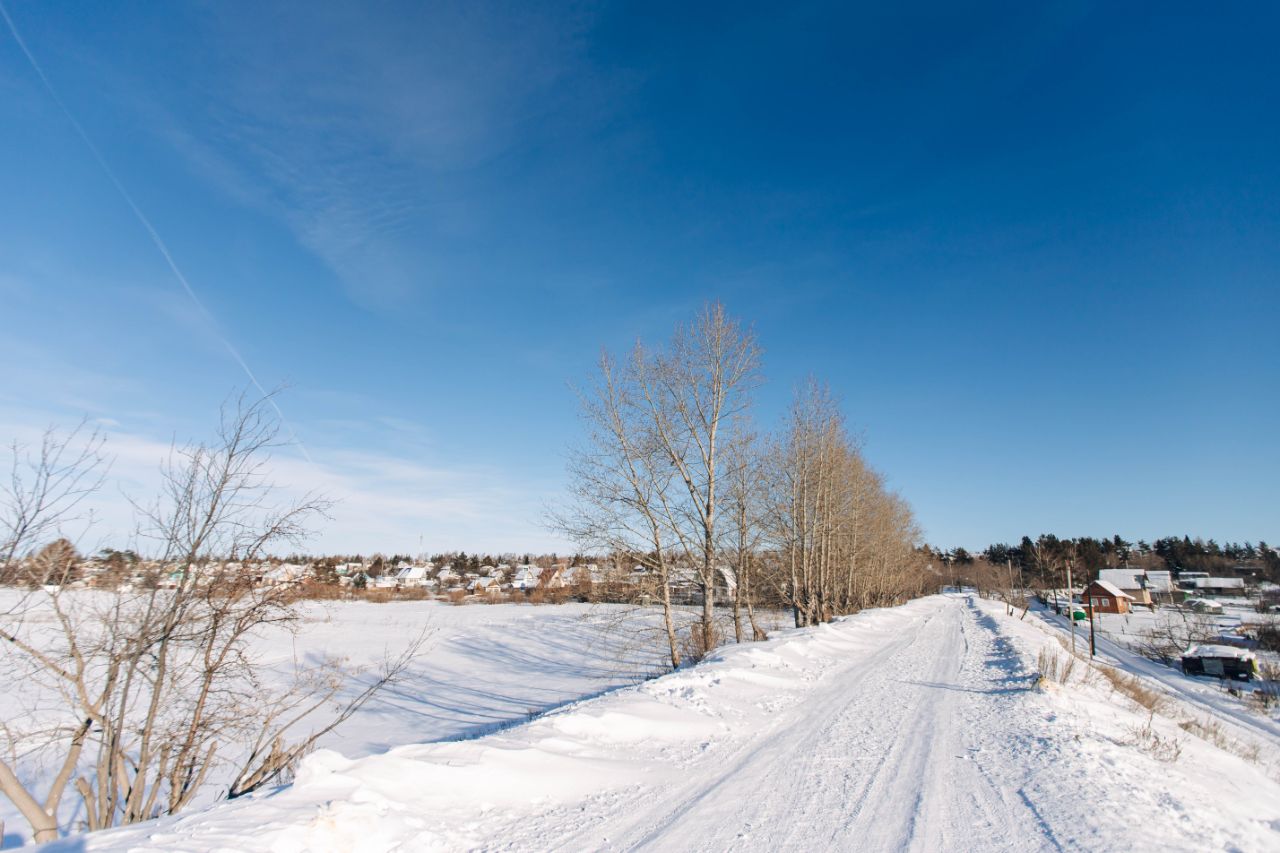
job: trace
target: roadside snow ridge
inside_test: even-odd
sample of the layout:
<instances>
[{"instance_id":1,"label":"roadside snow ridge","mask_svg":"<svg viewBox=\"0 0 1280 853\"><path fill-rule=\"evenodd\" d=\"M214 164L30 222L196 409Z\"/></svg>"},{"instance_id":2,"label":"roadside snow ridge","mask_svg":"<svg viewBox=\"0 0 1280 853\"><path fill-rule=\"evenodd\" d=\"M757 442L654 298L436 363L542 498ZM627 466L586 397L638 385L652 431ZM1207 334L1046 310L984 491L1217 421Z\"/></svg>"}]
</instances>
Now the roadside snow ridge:
<instances>
[{"instance_id":1,"label":"roadside snow ridge","mask_svg":"<svg viewBox=\"0 0 1280 853\"><path fill-rule=\"evenodd\" d=\"M326 750L306 758L292 786L187 815L62 842L94 850L410 851L471 849L653 850L1280 850L1280 786L1253 765L1196 741L1176 764L1164 764L1123 740L1136 714L1118 706L1085 707L1063 691L1036 689L1035 654L1050 638L1042 628L965 597L933 596L900 607L866 612L811 629L780 632L768 642L725 648L694 667L561 709L514 729L473 740L406 746L356 761Z\"/></svg>"}]
</instances>

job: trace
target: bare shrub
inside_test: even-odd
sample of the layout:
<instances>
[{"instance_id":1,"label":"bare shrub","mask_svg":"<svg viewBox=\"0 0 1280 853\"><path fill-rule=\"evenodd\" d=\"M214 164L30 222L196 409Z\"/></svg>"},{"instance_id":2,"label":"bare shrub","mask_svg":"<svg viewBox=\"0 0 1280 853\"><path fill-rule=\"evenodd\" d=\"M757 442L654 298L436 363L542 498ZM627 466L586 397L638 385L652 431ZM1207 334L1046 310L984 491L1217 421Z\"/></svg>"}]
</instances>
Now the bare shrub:
<instances>
[{"instance_id":1,"label":"bare shrub","mask_svg":"<svg viewBox=\"0 0 1280 853\"><path fill-rule=\"evenodd\" d=\"M539 586L529 591L527 599L529 603L537 605L546 604L564 604L573 596L573 591L565 587L549 587Z\"/></svg>"},{"instance_id":2,"label":"bare shrub","mask_svg":"<svg viewBox=\"0 0 1280 853\"><path fill-rule=\"evenodd\" d=\"M711 627L711 637L712 641L709 648L706 644L707 633L702 623L690 626L687 632L681 638L681 651L682 659L688 663L696 663L705 658L707 654L719 645L723 638L723 631L718 622L712 622Z\"/></svg>"},{"instance_id":3,"label":"bare shrub","mask_svg":"<svg viewBox=\"0 0 1280 853\"><path fill-rule=\"evenodd\" d=\"M88 593L48 584L0 616L0 635L27 683L55 699L51 726L49 708L29 708L4 724L9 760L0 760L0 789L30 823L37 842L55 840L60 802L69 787L80 794L85 827L94 830L171 814L188 805L219 766L231 777L227 796L239 796L285 777L317 741L401 675L424 639L420 636L352 699L339 698L357 673L338 658L295 668L292 684L277 690L265 686L265 675L249 644L261 630L292 630L298 622L298 586L262 586L241 567L259 562L268 548L298 543L329 504L313 494L283 504L266 476L266 458L279 430L269 398L250 403L242 397L226 408L216 442L175 447L163 469L163 490L153 505L136 507L164 568L163 581ZM6 531L2 568L9 573L33 531L49 530L45 510L62 524L98 477L101 456L69 453L66 444L48 437L34 460L15 453L13 484L0 505L0 530ZM41 793L30 782L42 775L29 766L50 758L58 770ZM63 546L45 552L45 565L66 555Z\"/></svg>"},{"instance_id":4,"label":"bare shrub","mask_svg":"<svg viewBox=\"0 0 1280 853\"><path fill-rule=\"evenodd\" d=\"M1134 649L1144 657L1171 666L1175 664L1189 645L1212 642L1219 632L1215 622L1207 615L1190 613L1186 611L1177 611L1180 617L1158 624L1140 635Z\"/></svg>"},{"instance_id":5,"label":"bare shrub","mask_svg":"<svg viewBox=\"0 0 1280 853\"><path fill-rule=\"evenodd\" d=\"M1280 621L1273 619L1257 625L1253 632L1260 650L1276 653L1280 653Z\"/></svg>"},{"instance_id":6,"label":"bare shrub","mask_svg":"<svg viewBox=\"0 0 1280 853\"><path fill-rule=\"evenodd\" d=\"M351 597L350 593L342 587L330 584L314 583L302 583L296 588L295 595L298 600L330 601L347 599Z\"/></svg>"},{"instance_id":7,"label":"bare shrub","mask_svg":"<svg viewBox=\"0 0 1280 853\"><path fill-rule=\"evenodd\" d=\"M1280 702L1280 666L1268 659L1260 659L1257 664L1259 678L1258 686L1252 693L1252 700L1258 711L1264 713L1268 712Z\"/></svg>"},{"instance_id":8,"label":"bare shrub","mask_svg":"<svg viewBox=\"0 0 1280 853\"><path fill-rule=\"evenodd\" d=\"M1131 743L1157 760L1168 763L1176 762L1181 755L1182 745L1176 737L1165 737L1156 732L1153 725L1154 711L1148 713L1148 715L1143 724L1131 728Z\"/></svg>"}]
</instances>

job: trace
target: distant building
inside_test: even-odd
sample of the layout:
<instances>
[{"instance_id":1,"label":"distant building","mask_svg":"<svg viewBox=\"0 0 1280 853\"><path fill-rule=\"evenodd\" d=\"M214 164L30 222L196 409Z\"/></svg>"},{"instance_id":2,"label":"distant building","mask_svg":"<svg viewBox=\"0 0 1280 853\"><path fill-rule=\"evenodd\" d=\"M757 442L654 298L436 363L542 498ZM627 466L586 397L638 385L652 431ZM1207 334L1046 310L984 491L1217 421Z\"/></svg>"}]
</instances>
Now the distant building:
<instances>
[{"instance_id":1,"label":"distant building","mask_svg":"<svg viewBox=\"0 0 1280 853\"><path fill-rule=\"evenodd\" d=\"M1203 576L1189 579L1189 586L1182 586L1189 592L1193 592L1198 596L1243 596L1245 592L1244 580L1240 578L1226 578ZM1184 579L1180 578L1180 586Z\"/></svg>"},{"instance_id":2,"label":"distant building","mask_svg":"<svg viewBox=\"0 0 1280 853\"><path fill-rule=\"evenodd\" d=\"M1133 598L1113 584L1104 580L1099 580L1091 583L1084 591L1081 602L1094 613L1100 613L1123 614L1131 612Z\"/></svg>"},{"instance_id":3,"label":"distant building","mask_svg":"<svg viewBox=\"0 0 1280 853\"><path fill-rule=\"evenodd\" d=\"M1099 581L1109 583L1130 598L1131 605L1153 606L1153 598L1148 589L1145 574L1140 571L1125 569L1104 569L1099 572Z\"/></svg>"},{"instance_id":4,"label":"distant building","mask_svg":"<svg viewBox=\"0 0 1280 853\"><path fill-rule=\"evenodd\" d=\"M1257 676L1256 657L1252 652L1224 645L1197 645L1188 649L1181 659L1183 671L1189 675L1200 675L1248 681Z\"/></svg>"}]
</instances>

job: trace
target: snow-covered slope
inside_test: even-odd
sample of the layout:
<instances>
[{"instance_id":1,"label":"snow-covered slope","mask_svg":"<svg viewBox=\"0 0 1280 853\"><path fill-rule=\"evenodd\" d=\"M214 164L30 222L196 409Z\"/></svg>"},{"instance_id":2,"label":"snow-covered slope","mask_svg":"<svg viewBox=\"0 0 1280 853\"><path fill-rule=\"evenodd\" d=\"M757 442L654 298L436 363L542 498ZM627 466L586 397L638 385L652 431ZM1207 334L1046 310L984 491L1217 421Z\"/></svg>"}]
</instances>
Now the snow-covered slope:
<instances>
[{"instance_id":1,"label":"snow-covered slope","mask_svg":"<svg viewBox=\"0 0 1280 853\"><path fill-rule=\"evenodd\" d=\"M1034 664L1040 647L1057 642L1045 627L964 598L935 596L900 607L869 612L810 630L782 632L769 642L725 649L693 668L560 709L524 725L472 740L401 747L356 761L326 750L307 759L293 787L190 814L62 843L74 849L344 851L463 849L860 850L1280 850L1280 786L1260 768L1184 732L1176 761L1161 761L1132 733L1149 718L1096 680L1068 688L1036 686Z\"/></svg>"},{"instance_id":2,"label":"snow-covered slope","mask_svg":"<svg viewBox=\"0 0 1280 853\"><path fill-rule=\"evenodd\" d=\"M382 694L319 743L350 757L369 756L402 744L475 737L519 723L561 704L639 681L664 667L664 640L655 621L616 606L568 604L555 606L501 605L453 606L428 602L372 603L339 601L305 603L296 635L283 630L266 630L255 641L252 652L270 680L284 687L295 666L328 654L341 655L353 666L369 666L370 678L386 655L394 656L425 629L430 632L426 645L402 682ZM0 721L17 729L30 727L31 712L62 707L35 683L22 677L18 657L0 646L0 684L13 686L0 692ZM5 850L31 840L26 822L5 797L0 797L0 822L4 823ZM21 766L25 778L34 777L38 791L56 771L58 754L39 764L27 753ZM63 826L70 829L82 818L79 797L69 791L60 812ZM213 801L226 781L226 768L217 768L198 807ZM0 587L0 609L12 607L21 593ZM52 620L52 613L34 612L27 621Z\"/></svg>"}]
</instances>

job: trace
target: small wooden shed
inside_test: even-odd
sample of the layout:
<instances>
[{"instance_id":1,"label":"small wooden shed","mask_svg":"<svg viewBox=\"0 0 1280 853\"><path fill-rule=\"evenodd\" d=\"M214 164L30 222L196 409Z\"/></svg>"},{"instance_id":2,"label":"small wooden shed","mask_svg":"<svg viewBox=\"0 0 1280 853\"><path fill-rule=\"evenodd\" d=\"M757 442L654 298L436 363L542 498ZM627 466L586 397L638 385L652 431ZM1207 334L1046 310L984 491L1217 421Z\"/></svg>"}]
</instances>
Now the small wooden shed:
<instances>
[{"instance_id":1,"label":"small wooden shed","mask_svg":"<svg viewBox=\"0 0 1280 853\"><path fill-rule=\"evenodd\" d=\"M1257 676L1256 656L1253 652L1225 645L1194 645L1184 653L1181 659L1183 673L1190 675L1200 675L1248 681Z\"/></svg>"}]
</instances>

